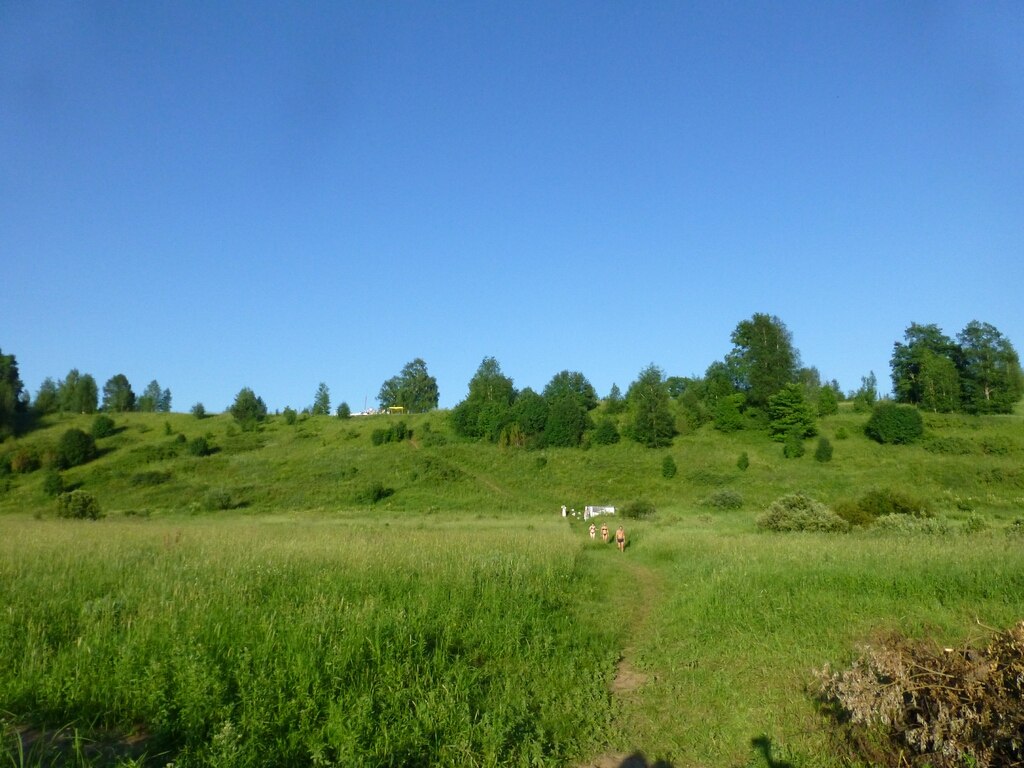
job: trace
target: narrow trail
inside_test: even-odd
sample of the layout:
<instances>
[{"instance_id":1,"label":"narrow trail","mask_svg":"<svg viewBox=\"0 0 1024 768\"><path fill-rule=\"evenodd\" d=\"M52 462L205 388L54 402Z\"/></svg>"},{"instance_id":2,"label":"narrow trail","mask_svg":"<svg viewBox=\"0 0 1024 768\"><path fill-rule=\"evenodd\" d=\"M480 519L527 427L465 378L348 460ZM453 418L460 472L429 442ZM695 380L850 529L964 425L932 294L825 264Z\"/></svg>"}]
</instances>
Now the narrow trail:
<instances>
[{"instance_id":1,"label":"narrow trail","mask_svg":"<svg viewBox=\"0 0 1024 768\"><path fill-rule=\"evenodd\" d=\"M620 654L614 677L610 684L610 690L613 700L613 710L612 733L619 733L624 720L623 709L641 705L645 686L651 679L651 673L640 670L636 664L638 649L647 630L653 608L659 604L664 590L663 577L658 571L633 559L627 559L622 565L624 571L630 575L623 590L624 594L619 598L630 615L628 622L629 632ZM648 764L638 749L631 752L607 752L578 764L576 768L647 768Z\"/></svg>"}]
</instances>

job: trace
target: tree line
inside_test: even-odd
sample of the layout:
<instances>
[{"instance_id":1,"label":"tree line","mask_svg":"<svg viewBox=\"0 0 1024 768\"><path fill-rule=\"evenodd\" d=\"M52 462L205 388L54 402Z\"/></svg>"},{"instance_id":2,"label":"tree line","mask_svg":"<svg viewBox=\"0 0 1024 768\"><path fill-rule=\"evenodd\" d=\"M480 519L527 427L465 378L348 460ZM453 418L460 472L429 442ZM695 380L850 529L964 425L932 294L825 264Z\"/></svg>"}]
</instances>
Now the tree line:
<instances>
[{"instance_id":1,"label":"tree line","mask_svg":"<svg viewBox=\"0 0 1024 768\"><path fill-rule=\"evenodd\" d=\"M712 362L701 376L669 376L653 362L641 370L624 395L615 383L601 400L583 372L564 370L554 375L541 392L517 388L494 357L485 357L470 380L467 396L449 412L451 429L462 437L521 447L573 447L589 443L606 444L627 437L652 448L668 445L677 434L709 424L723 432L745 429L765 430L774 440L800 439L816 435L818 418L837 412L840 401L851 399L858 410L872 409L879 397L874 371L861 378L860 388L844 394L835 379L824 381L815 366L804 366L787 327L777 316L760 313L738 323L730 337L732 348L721 360ZM1009 340L990 323L971 321L953 340L934 324L911 323L895 346L890 360L893 400L925 410L977 414L1010 413L1024 394L1024 379L1018 354ZM15 355L0 353L0 440L33 416L60 412L79 413L171 410L171 392L153 379L138 397L123 373L110 377L100 394L94 378L73 368L63 380L45 379L33 402L20 380ZM416 357L382 385L377 399L382 409L399 408L408 413L422 413L438 408L439 386L422 359ZM266 404L247 386L240 391L228 411L246 425L257 424L267 416ZM330 393L322 381L306 414L330 415ZM343 401L334 412L343 419L352 413ZM201 402L191 408L196 417L206 415ZM285 408L285 417L296 416L294 409Z\"/></svg>"}]
</instances>

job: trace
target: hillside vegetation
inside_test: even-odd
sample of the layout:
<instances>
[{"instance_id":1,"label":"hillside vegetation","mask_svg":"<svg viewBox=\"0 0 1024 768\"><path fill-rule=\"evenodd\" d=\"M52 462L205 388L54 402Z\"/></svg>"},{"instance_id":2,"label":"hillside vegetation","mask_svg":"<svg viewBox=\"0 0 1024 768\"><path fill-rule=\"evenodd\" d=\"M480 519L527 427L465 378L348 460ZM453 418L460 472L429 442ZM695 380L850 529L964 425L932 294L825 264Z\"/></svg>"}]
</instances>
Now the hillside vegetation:
<instances>
[{"instance_id":1,"label":"hillside vegetation","mask_svg":"<svg viewBox=\"0 0 1024 768\"><path fill-rule=\"evenodd\" d=\"M815 461L813 439L801 458L785 458L782 445L753 430L723 434L708 426L677 437L669 448L649 449L629 441L583 449L525 450L460 439L451 433L446 412L407 416L301 417L292 424L273 416L254 430L242 430L227 414L200 419L184 414L117 413L111 435L96 440L97 458L62 472L62 488L81 488L94 496L104 514L162 514L220 512L232 509L248 512L327 511L378 509L415 513L450 511L533 515L552 513L563 504L580 509L587 504L623 505L641 499L652 502L660 513L683 515L716 508L716 494L730 490L731 504L747 510L761 509L781 495L800 490L832 506L874 488L895 489L929 502L936 513L960 519L973 512L1008 522L1024 511L1024 432L1021 415L983 416L924 414L925 438L912 445L881 445L863 435L868 415L845 404L838 414L820 419L820 434L829 440L833 450L830 462ZM96 416L46 416L39 429L0 445L0 511L48 515L57 508L47 490L48 462L65 432L74 427L88 433ZM678 470L669 478L662 469L669 456ZM197 438L204 439L203 455L192 455ZM744 471L737 465L743 453L750 463Z\"/></svg>"}]
</instances>

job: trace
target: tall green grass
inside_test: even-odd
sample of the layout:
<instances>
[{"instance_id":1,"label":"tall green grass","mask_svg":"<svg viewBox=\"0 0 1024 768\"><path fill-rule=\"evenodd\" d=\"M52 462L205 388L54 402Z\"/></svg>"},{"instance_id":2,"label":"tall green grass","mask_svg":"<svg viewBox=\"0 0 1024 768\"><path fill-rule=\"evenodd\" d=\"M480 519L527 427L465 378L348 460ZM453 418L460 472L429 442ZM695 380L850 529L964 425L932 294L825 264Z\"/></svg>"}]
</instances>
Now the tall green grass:
<instances>
[{"instance_id":1,"label":"tall green grass","mask_svg":"<svg viewBox=\"0 0 1024 768\"><path fill-rule=\"evenodd\" d=\"M593 732L576 727L575 711L608 718L607 682L617 643L615 627L603 628L583 606L596 599L575 565L580 544L561 524L530 530L491 521L468 525L450 520L434 525L309 521L302 523L247 522L238 518L223 523L191 521L182 526L108 521L90 526L0 519L0 661L0 707L15 723L51 727L72 723L88 728L146 732L153 753L167 752L177 766L354 765L559 765L593 747Z\"/></svg>"}]
</instances>

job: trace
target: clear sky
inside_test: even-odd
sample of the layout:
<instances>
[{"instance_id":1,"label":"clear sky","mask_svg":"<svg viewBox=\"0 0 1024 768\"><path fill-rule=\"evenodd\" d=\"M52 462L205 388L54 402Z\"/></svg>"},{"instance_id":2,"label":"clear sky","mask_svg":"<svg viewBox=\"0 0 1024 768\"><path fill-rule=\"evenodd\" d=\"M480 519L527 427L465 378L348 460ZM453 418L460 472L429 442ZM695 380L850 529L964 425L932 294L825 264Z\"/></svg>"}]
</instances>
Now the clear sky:
<instances>
[{"instance_id":1,"label":"clear sky","mask_svg":"<svg viewBox=\"0 0 1024 768\"><path fill-rule=\"evenodd\" d=\"M653 361L669 375L699 375L728 352L736 324L760 311L783 319L805 363L851 391L870 370L887 391L891 348L911 322L937 324L952 337L973 319L992 323L1024 352L1024 6L1019 2L369 2L0 2L0 350L15 357L33 397L44 377L63 378L72 367L104 381L123 372L139 394L152 378L172 391L174 410L224 410L243 386L252 387L272 410L310 406L320 381L355 410L375 405L381 383L417 357L438 380L442 408L459 402L483 357L494 356L518 387L540 389L561 369L583 372L603 397L615 382L622 391Z\"/></svg>"}]
</instances>

